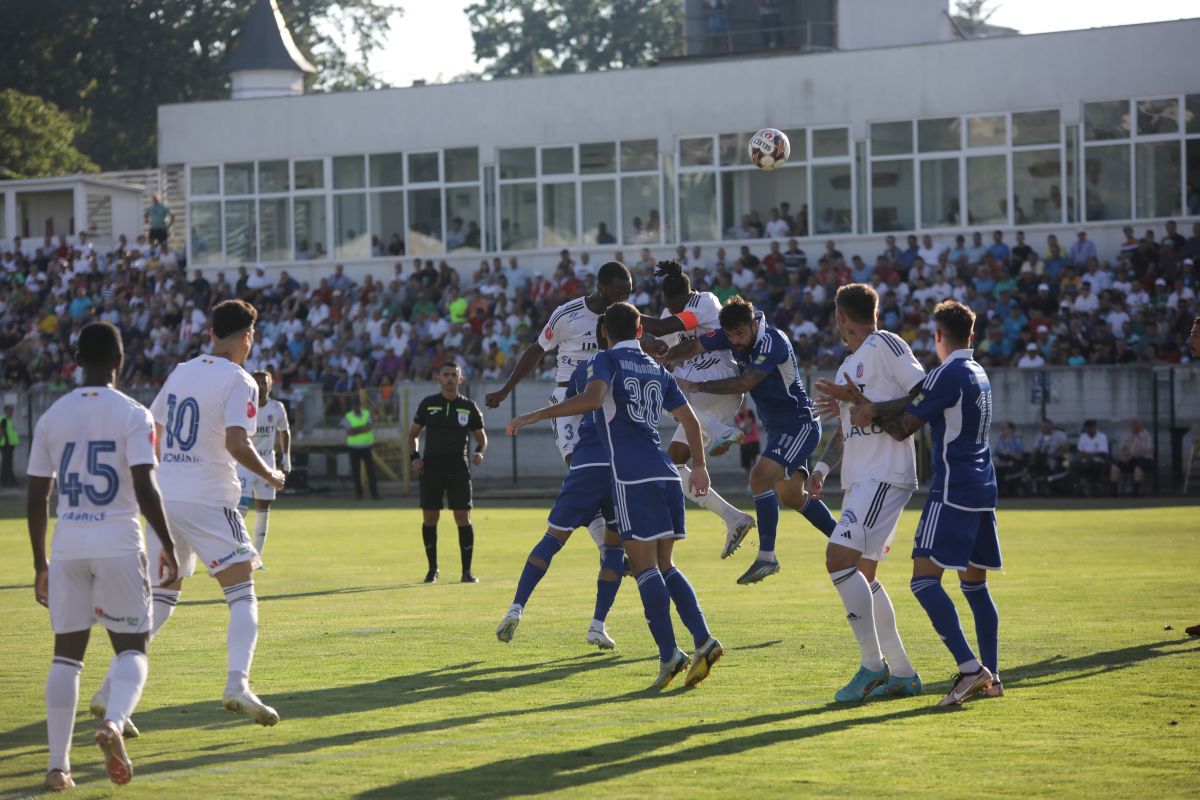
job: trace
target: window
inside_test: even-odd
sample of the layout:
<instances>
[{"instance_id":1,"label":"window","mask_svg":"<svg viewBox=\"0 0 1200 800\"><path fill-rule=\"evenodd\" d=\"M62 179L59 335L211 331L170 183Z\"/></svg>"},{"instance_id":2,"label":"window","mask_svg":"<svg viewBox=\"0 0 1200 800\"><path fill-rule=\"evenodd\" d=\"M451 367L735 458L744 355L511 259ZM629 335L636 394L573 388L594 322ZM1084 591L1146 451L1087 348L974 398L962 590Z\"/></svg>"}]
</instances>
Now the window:
<instances>
[{"instance_id":1,"label":"window","mask_svg":"<svg viewBox=\"0 0 1200 800\"><path fill-rule=\"evenodd\" d=\"M254 167L253 163L237 163L235 164L226 164L224 168L224 195L247 195L255 193Z\"/></svg>"},{"instance_id":2,"label":"window","mask_svg":"<svg viewBox=\"0 0 1200 800\"><path fill-rule=\"evenodd\" d=\"M581 187L583 240L585 245L611 245L616 243L616 183L612 180L595 180L582 182Z\"/></svg>"},{"instance_id":3,"label":"window","mask_svg":"<svg viewBox=\"0 0 1200 800\"><path fill-rule=\"evenodd\" d=\"M1178 134L1180 126L1179 103L1176 98L1155 100L1142 100L1137 103L1137 134L1142 135Z\"/></svg>"},{"instance_id":4,"label":"window","mask_svg":"<svg viewBox=\"0 0 1200 800\"><path fill-rule=\"evenodd\" d=\"M710 166L714 164L713 137L682 139L679 143L679 162L681 167L702 166Z\"/></svg>"},{"instance_id":5,"label":"window","mask_svg":"<svg viewBox=\"0 0 1200 800\"><path fill-rule=\"evenodd\" d=\"M542 159L542 175L548 175L574 174L574 147L553 147L542 149L541 153Z\"/></svg>"},{"instance_id":6,"label":"window","mask_svg":"<svg viewBox=\"0 0 1200 800\"><path fill-rule=\"evenodd\" d=\"M500 180L504 180L536 177L535 148L503 149L499 151Z\"/></svg>"},{"instance_id":7,"label":"window","mask_svg":"<svg viewBox=\"0 0 1200 800\"><path fill-rule=\"evenodd\" d=\"M1181 193L1182 177L1180 143L1177 139L1163 142L1139 143L1135 146L1137 183L1136 198L1136 214L1138 218L1151 218L1175 216L1181 213Z\"/></svg>"},{"instance_id":8,"label":"window","mask_svg":"<svg viewBox=\"0 0 1200 800\"><path fill-rule=\"evenodd\" d=\"M718 234L716 212L717 206L715 173L710 172L698 172L694 173L683 173L679 177L680 236L682 241L713 240L720 238ZM711 150L711 138L708 142Z\"/></svg>"},{"instance_id":9,"label":"window","mask_svg":"<svg viewBox=\"0 0 1200 800\"><path fill-rule=\"evenodd\" d=\"M371 229L381 244L383 255L393 257L406 253L405 239L406 233L404 191L391 191L389 192L375 192L370 195Z\"/></svg>"},{"instance_id":10,"label":"window","mask_svg":"<svg viewBox=\"0 0 1200 800\"><path fill-rule=\"evenodd\" d=\"M872 227L873 232L904 231L916 229L914 198L914 183L913 162L907 158L873 162L871 169ZM909 138L911 143L911 126L909 126Z\"/></svg>"},{"instance_id":11,"label":"window","mask_svg":"<svg viewBox=\"0 0 1200 800\"><path fill-rule=\"evenodd\" d=\"M1007 121L1004 115L995 115L983 117L967 117L967 148L990 147L1001 147L1007 145Z\"/></svg>"},{"instance_id":12,"label":"window","mask_svg":"<svg viewBox=\"0 0 1200 800\"><path fill-rule=\"evenodd\" d=\"M657 141L652 139L645 140L627 141L621 143L621 170L625 172L645 170L656 170L658 165Z\"/></svg>"},{"instance_id":13,"label":"window","mask_svg":"<svg viewBox=\"0 0 1200 800\"><path fill-rule=\"evenodd\" d=\"M852 228L852 199L851 166L847 164L813 167L813 218L814 234L819 235L850 232ZM814 144L814 156L817 151Z\"/></svg>"},{"instance_id":14,"label":"window","mask_svg":"<svg viewBox=\"0 0 1200 800\"><path fill-rule=\"evenodd\" d=\"M953 151L961 149L961 120L955 117L923 120L918 121L918 138L919 152L925 153L930 152Z\"/></svg>"},{"instance_id":15,"label":"window","mask_svg":"<svg viewBox=\"0 0 1200 800\"><path fill-rule=\"evenodd\" d=\"M1200 216L1200 138L1194 138L1186 141L1186 213L1190 216Z\"/></svg>"},{"instance_id":16,"label":"window","mask_svg":"<svg viewBox=\"0 0 1200 800\"><path fill-rule=\"evenodd\" d=\"M446 174L445 178L446 182L479 182L479 165L478 148L474 147L448 149L444 153L445 170Z\"/></svg>"},{"instance_id":17,"label":"window","mask_svg":"<svg viewBox=\"0 0 1200 800\"><path fill-rule=\"evenodd\" d=\"M370 171L370 183L371 187L392 186L398 186L403 184L403 155L399 153L375 154L369 157Z\"/></svg>"},{"instance_id":18,"label":"window","mask_svg":"<svg viewBox=\"0 0 1200 800\"><path fill-rule=\"evenodd\" d=\"M352 189L363 188L365 184L364 161L363 156L342 156L333 158L333 189Z\"/></svg>"},{"instance_id":19,"label":"window","mask_svg":"<svg viewBox=\"0 0 1200 800\"><path fill-rule=\"evenodd\" d=\"M408 155L408 183L425 183L436 182L440 181L439 154L435 152L429 153L414 153Z\"/></svg>"},{"instance_id":20,"label":"window","mask_svg":"<svg viewBox=\"0 0 1200 800\"><path fill-rule=\"evenodd\" d=\"M408 206L409 222L407 240L407 252L412 255L419 255L439 253L443 251L442 216L442 193L440 189L433 188L408 191ZM412 164L410 155L410 169Z\"/></svg>"},{"instance_id":21,"label":"window","mask_svg":"<svg viewBox=\"0 0 1200 800\"><path fill-rule=\"evenodd\" d=\"M1060 159L1060 150L1056 149L1019 151L1013 153L1013 222L1018 225L1062 222L1062 193Z\"/></svg>"},{"instance_id":22,"label":"window","mask_svg":"<svg viewBox=\"0 0 1200 800\"><path fill-rule=\"evenodd\" d=\"M913 126L910 121L898 122L871 124L871 152L873 157L889 155L901 155L913 153Z\"/></svg>"},{"instance_id":23,"label":"window","mask_svg":"<svg viewBox=\"0 0 1200 800\"><path fill-rule=\"evenodd\" d=\"M1084 117L1085 140L1092 141L1128 138L1131 132L1129 101L1119 100L1085 104Z\"/></svg>"},{"instance_id":24,"label":"window","mask_svg":"<svg viewBox=\"0 0 1200 800\"><path fill-rule=\"evenodd\" d=\"M579 156L580 164L580 173L585 174L603 174L616 172L616 145L612 142L601 143L581 144Z\"/></svg>"},{"instance_id":25,"label":"window","mask_svg":"<svg viewBox=\"0 0 1200 800\"><path fill-rule=\"evenodd\" d=\"M195 167L191 168L190 189L192 196L220 195L219 169L216 165L208 167Z\"/></svg>"},{"instance_id":26,"label":"window","mask_svg":"<svg viewBox=\"0 0 1200 800\"><path fill-rule=\"evenodd\" d=\"M970 225L983 225L1006 224L1008 220L1008 199L1006 168L1006 157L1002 155L970 157L967 160L967 205L968 221Z\"/></svg>"},{"instance_id":27,"label":"window","mask_svg":"<svg viewBox=\"0 0 1200 800\"><path fill-rule=\"evenodd\" d=\"M1122 220L1131 218L1130 197L1130 157L1128 144L1086 147L1084 161L1084 172L1086 215L1086 221Z\"/></svg>"},{"instance_id":28,"label":"window","mask_svg":"<svg viewBox=\"0 0 1200 800\"><path fill-rule=\"evenodd\" d=\"M221 202L198 202L190 204L189 213L189 221L191 229L190 240L190 260L193 265L217 264L223 263L222 252Z\"/></svg>"},{"instance_id":29,"label":"window","mask_svg":"<svg viewBox=\"0 0 1200 800\"><path fill-rule=\"evenodd\" d=\"M295 256L297 260L319 259L327 257L326 208L326 198L322 196L299 196L294 199L294 213L293 226L295 246Z\"/></svg>"},{"instance_id":30,"label":"window","mask_svg":"<svg viewBox=\"0 0 1200 800\"><path fill-rule=\"evenodd\" d=\"M552 183L542 185L542 230L543 246L549 248L571 247L577 243L578 236L576 222L575 183Z\"/></svg>"},{"instance_id":31,"label":"window","mask_svg":"<svg viewBox=\"0 0 1200 800\"><path fill-rule=\"evenodd\" d=\"M334 195L334 224L335 246L334 255L339 258L361 258L370 256L368 230L366 215L366 195L359 193Z\"/></svg>"},{"instance_id":32,"label":"window","mask_svg":"<svg viewBox=\"0 0 1200 800\"><path fill-rule=\"evenodd\" d=\"M298 161L294 162L295 190L319 189L324 188L324 160L306 160Z\"/></svg>"},{"instance_id":33,"label":"window","mask_svg":"<svg viewBox=\"0 0 1200 800\"><path fill-rule=\"evenodd\" d=\"M446 247L448 252L469 251L478 251L482 250L478 183L470 186L450 188L446 188L447 228L445 239Z\"/></svg>"},{"instance_id":34,"label":"window","mask_svg":"<svg viewBox=\"0 0 1200 800\"><path fill-rule=\"evenodd\" d=\"M722 211L721 221L724 238L733 239L742 238L747 220L752 225L756 222L764 226L770 218L771 208L778 208L782 214L793 217L794 225L790 233L799 236L807 235L808 227L807 188L807 170L804 166L765 171L756 168L721 171Z\"/></svg>"},{"instance_id":35,"label":"window","mask_svg":"<svg viewBox=\"0 0 1200 800\"><path fill-rule=\"evenodd\" d=\"M920 166L921 196L921 227L956 226L960 224L959 163L957 158L923 160Z\"/></svg>"},{"instance_id":36,"label":"window","mask_svg":"<svg viewBox=\"0 0 1200 800\"><path fill-rule=\"evenodd\" d=\"M257 261L255 222L255 205L253 200L225 201L224 213L225 251L226 263L245 263ZM228 166L225 174L228 176ZM254 173L250 172L251 179Z\"/></svg>"},{"instance_id":37,"label":"window","mask_svg":"<svg viewBox=\"0 0 1200 800\"><path fill-rule=\"evenodd\" d=\"M1193 94L1186 97L1185 112L1185 129L1188 134L1193 134L1200 133L1200 94Z\"/></svg>"},{"instance_id":38,"label":"window","mask_svg":"<svg viewBox=\"0 0 1200 800\"><path fill-rule=\"evenodd\" d=\"M287 198L259 200L259 251L261 259L268 262L291 260L291 227L288 215L289 202ZM282 162L285 168L287 162Z\"/></svg>"},{"instance_id":39,"label":"window","mask_svg":"<svg viewBox=\"0 0 1200 800\"><path fill-rule=\"evenodd\" d=\"M1060 140L1060 115L1058 110L1019 112L1012 114L1012 134L1014 146L1022 146L1052 144L1057 144Z\"/></svg>"},{"instance_id":40,"label":"window","mask_svg":"<svg viewBox=\"0 0 1200 800\"><path fill-rule=\"evenodd\" d=\"M259 192L264 194L275 193L281 193L289 191L290 186L288 164L286 160L259 162L258 169Z\"/></svg>"},{"instance_id":41,"label":"window","mask_svg":"<svg viewBox=\"0 0 1200 800\"><path fill-rule=\"evenodd\" d=\"M739 134L724 134L719 137L720 163L724 166L736 166L749 164L749 142L754 133L741 133ZM793 141L793 156L795 152L795 145Z\"/></svg>"},{"instance_id":42,"label":"window","mask_svg":"<svg viewBox=\"0 0 1200 800\"><path fill-rule=\"evenodd\" d=\"M621 180L621 200L623 212L623 236L625 244L650 244L659 242L660 215L658 211L659 203L659 179L657 175L624 177Z\"/></svg>"},{"instance_id":43,"label":"window","mask_svg":"<svg viewBox=\"0 0 1200 800\"><path fill-rule=\"evenodd\" d=\"M538 236L537 199L537 185L532 183L500 185L500 227L501 249L505 250L520 249L533 249L537 247Z\"/></svg>"},{"instance_id":44,"label":"window","mask_svg":"<svg viewBox=\"0 0 1200 800\"><path fill-rule=\"evenodd\" d=\"M846 158L849 154L848 128L837 128L835 129L813 130L812 135L813 158Z\"/></svg>"}]
</instances>

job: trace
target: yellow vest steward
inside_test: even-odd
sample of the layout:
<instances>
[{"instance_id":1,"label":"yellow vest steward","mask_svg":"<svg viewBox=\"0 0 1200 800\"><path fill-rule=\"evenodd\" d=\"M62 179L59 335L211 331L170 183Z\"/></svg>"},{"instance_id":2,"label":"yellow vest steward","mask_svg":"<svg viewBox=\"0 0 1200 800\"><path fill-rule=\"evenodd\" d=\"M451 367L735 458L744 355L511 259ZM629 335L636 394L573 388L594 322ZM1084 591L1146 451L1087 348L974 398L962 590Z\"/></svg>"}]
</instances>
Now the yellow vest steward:
<instances>
[{"instance_id":1,"label":"yellow vest steward","mask_svg":"<svg viewBox=\"0 0 1200 800\"><path fill-rule=\"evenodd\" d=\"M0 420L7 423L3 428L3 432L0 432L0 445L15 445L19 444L19 435L13 424L11 419L0 415Z\"/></svg>"},{"instance_id":2,"label":"yellow vest steward","mask_svg":"<svg viewBox=\"0 0 1200 800\"><path fill-rule=\"evenodd\" d=\"M361 433L347 435L346 443L348 447L357 448L373 446L375 438L373 430ZM351 428L362 427L370 422L370 411L364 408L357 413L351 411L346 413L345 418Z\"/></svg>"}]
</instances>

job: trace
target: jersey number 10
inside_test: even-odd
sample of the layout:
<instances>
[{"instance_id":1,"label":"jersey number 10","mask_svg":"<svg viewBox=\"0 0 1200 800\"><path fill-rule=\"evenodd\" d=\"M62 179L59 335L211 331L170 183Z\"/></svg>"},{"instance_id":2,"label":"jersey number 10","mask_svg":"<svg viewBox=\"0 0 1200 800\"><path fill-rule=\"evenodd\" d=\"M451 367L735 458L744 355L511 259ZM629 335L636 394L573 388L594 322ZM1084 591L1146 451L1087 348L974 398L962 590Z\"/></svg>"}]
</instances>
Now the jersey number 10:
<instances>
[{"instance_id":1,"label":"jersey number 10","mask_svg":"<svg viewBox=\"0 0 1200 800\"><path fill-rule=\"evenodd\" d=\"M165 428L167 448L178 446L181 451L189 451L194 445L197 438L199 422L199 410L197 400L192 397L187 397L179 401L176 395L168 394L167 424Z\"/></svg>"}]
</instances>

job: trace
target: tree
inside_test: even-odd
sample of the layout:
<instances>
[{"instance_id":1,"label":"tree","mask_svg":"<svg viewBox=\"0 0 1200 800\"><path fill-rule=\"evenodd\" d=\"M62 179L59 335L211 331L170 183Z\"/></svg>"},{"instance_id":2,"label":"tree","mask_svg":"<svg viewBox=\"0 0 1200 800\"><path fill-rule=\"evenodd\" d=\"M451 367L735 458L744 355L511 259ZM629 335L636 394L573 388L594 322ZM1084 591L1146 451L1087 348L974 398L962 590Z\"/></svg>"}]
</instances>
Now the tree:
<instances>
[{"instance_id":1,"label":"tree","mask_svg":"<svg viewBox=\"0 0 1200 800\"><path fill-rule=\"evenodd\" d=\"M75 134L75 127L71 119L56 106L38 97L7 89L0 92L0 178L36 178L71 173L96 171L98 166L71 145Z\"/></svg>"},{"instance_id":2,"label":"tree","mask_svg":"<svg viewBox=\"0 0 1200 800\"><path fill-rule=\"evenodd\" d=\"M547 73L567 73L642 66L681 52L682 4L676 0L491 0L473 3L465 9L471 28L477 60L484 64L483 75L493 77Z\"/></svg>"},{"instance_id":3,"label":"tree","mask_svg":"<svg viewBox=\"0 0 1200 800\"><path fill-rule=\"evenodd\" d=\"M954 20L965 36L970 37L986 24L996 11L995 7L988 8L989 0L957 0L955 4L955 11Z\"/></svg>"},{"instance_id":4,"label":"tree","mask_svg":"<svg viewBox=\"0 0 1200 800\"><path fill-rule=\"evenodd\" d=\"M66 112L78 127L76 147L106 169L140 168L156 164L157 106L164 104L227 98L228 78L219 65L252 3L243 0L0 0L0 70L5 86L45 98ZM381 44L398 9L380 0L277 0L300 49L319 71L308 83L320 91L380 86L365 69L366 56Z\"/></svg>"}]
</instances>

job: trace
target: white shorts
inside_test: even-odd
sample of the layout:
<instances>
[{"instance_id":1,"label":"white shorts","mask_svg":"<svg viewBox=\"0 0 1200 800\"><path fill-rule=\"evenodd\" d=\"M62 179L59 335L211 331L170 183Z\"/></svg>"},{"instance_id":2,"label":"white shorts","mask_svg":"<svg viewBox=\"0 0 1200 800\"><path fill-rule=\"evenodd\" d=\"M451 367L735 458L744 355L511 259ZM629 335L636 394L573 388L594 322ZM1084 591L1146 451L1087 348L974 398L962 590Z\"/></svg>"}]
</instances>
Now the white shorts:
<instances>
[{"instance_id":1,"label":"white shorts","mask_svg":"<svg viewBox=\"0 0 1200 800\"><path fill-rule=\"evenodd\" d=\"M180 578L191 577L195 572L197 557L211 575L215 575L236 563L250 562L254 568L261 566L259 555L252 545L241 514L235 509L220 504L210 505L191 501L165 500L164 504L176 552ZM161 549L157 535L148 535L147 549L150 560L156 570Z\"/></svg>"},{"instance_id":2,"label":"white shorts","mask_svg":"<svg viewBox=\"0 0 1200 800\"><path fill-rule=\"evenodd\" d=\"M830 538L830 542L861 552L865 558L876 561L882 561L889 553L901 513L912 496L911 490L875 481L866 481L853 484L845 493L842 506L841 516Z\"/></svg>"},{"instance_id":3,"label":"white shorts","mask_svg":"<svg viewBox=\"0 0 1200 800\"><path fill-rule=\"evenodd\" d=\"M49 564L48 580L50 617L54 634L65 634L89 629L96 623L115 633L148 633L151 627L152 602L147 553L140 551L113 557L68 559L52 558Z\"/></svg>"},{"instance_id":4,"label":"white shorts","mask_svg":"<svg viewBox=\"0 0 1200 800\"><path fill-rule=\"evenodd\" d=\"M565 461L573 452L578 440L578 429L583 417L578 416L560 417L552 418L555 444L559 450L562 457ZM562 402L565 398L567 387L556 387L548 399L550 404L556 404Z\"/></svg>"},{"instance_id":5,"label":"white shorts","mask_svg":"<svg viewBox=\"0 0 1200 800\"><path fill-rule=\"evenodd\" d=\"M715 439L726 438L732 435L737 429L732 423L741 405L743 395L723 395L698 392L694 393L684 393L701 425L704 440L706 444ZM670 442L687 444L686 433L682 425L676 427Z\"/></svg>"},{"instance_id":6,"label":"white shorts","mask_svg":"<svg viewBox=\"0 0 1200 800\"><path fill-rule=\"evenodd\" d=\"M276 497L276 489L264 479L257 475L238 466L237 473L241 486L241 499L245 500L248 498L256 500L273 501Z\"/></svg>"}]
</instances>

